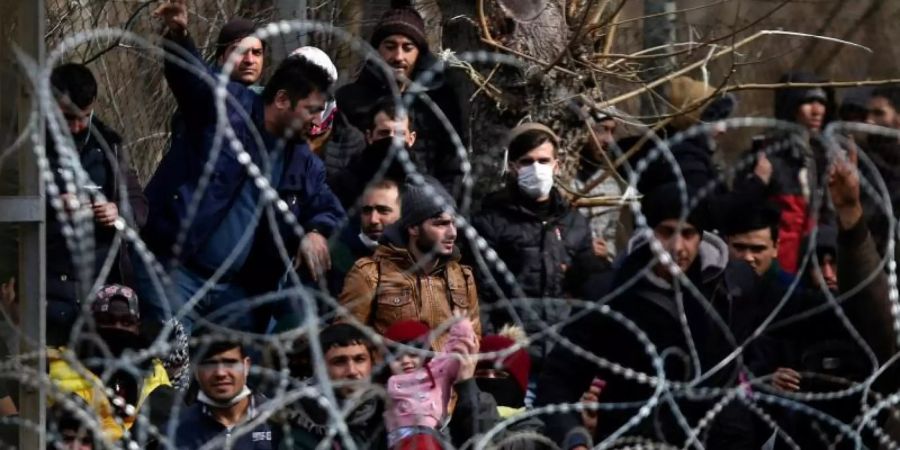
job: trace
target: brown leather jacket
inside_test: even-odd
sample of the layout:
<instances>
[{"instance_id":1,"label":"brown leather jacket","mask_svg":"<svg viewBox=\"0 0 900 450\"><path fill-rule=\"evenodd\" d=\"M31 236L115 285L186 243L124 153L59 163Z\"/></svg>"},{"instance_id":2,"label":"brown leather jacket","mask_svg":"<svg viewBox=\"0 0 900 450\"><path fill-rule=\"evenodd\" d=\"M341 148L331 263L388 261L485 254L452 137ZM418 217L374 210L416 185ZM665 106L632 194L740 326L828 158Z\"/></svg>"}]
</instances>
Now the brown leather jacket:
<instances>
[{"instance_id":1,"label":"brown leather jacket","mask_svg":"<svg viewBox=\"0 0 900 450\"><path fill-rule=\"evenodd\" d=\"M476 333L481 336L478 299L473 273L469 267L460 265L458 253L440 263L434 270L426 274L415 268L415 261L407 249L392 244L380 244L372 257L358 259L347 275L339 301L355 319L382 334L393 323L404 320L422 320L435 330L443 324L445 329L449 329L448 321L457 312L470 318ZM441 346L435 343L434 347L438 350Z\"/></svg>"}]
</instances>

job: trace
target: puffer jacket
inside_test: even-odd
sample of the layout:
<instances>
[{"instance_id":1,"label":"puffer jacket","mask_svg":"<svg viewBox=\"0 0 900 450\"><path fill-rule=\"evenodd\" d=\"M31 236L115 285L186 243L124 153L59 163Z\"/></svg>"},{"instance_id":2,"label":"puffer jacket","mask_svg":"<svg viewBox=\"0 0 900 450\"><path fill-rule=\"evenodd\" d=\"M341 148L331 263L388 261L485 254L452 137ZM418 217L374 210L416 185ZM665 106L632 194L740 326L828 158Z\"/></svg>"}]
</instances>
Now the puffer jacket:
<instances>
[{"instance_id":1,"label":"puffer jacket","mask_svg":"<svg viewBox=\"0 0 900 450\"><path fill-rule=\"evenodd\" d=\"M103 383L93 372L82 366L73 367L69 362L75 360L76 356L65 348L52 348L47 351L49 374L49 378L54 387L53 392L72 393L84 399L87 404L92 406L97 414L106 437L112 441L120 439L126 430L131 428L135 421L135 416L129 416L120 421L115 417L113 405L105 393L106 388ZM143 379L140 385L140 390L135 410L139 411L144 402L154 390L162 386L171 386L167 374L160 360L153 359L150 370ZM56 396L52 395L47 399L50 404L54 403Z\"/></svg>"},{"instance_id":2,"label":"puffer jacket","mask_svg":"<svg viewBox=\"0 0 900 450\"><path fill-rule=\"evenodd\" d=\"M491 275L507 299L528 298L527 309L520 303L515 303L516 311L527 334L537 333L563 320L569 313L569 306L562 299L567 292L566 279L568 273L581 270L580 264L592 255L590 230L588 220L568 204L555 188L551 192L549 218L542 220L528 205L513 186L487 197L481 212L471 222L516 279L519 288L503 283L504 277L488 262L492 274L478 273L483 304L493 306L486 313L489 323L496 329L515 321L508 308L509 303L497 297ZM543 359L550 349L547 340L538 340L529 346L534 374L538 372Z\"/></svg>"},{"instance_id":3,"label":"puffer jacket","mask_svg":"<svg viewBox=\"0 0 900 450\"><path fill-rule=\"evenodd\" d=\"M372 257L364 257L357 261L348 273L339 300L340 304L348 310L356 320L373 328L377 333L384 333L389 326L396 322L406 320L420 320L428 324L429 328L435 329L451 319L456 312L470 318L477 335L481 335L478 295L473 274L470 268L460 264L458 253L443 261L431 272L425 274L418 268L396 227L388 227L380 244ZM444 339L438 339L434 347L439 350Z\"/></svg>"},{"instance_id":4,"label":"puffer jacket","mask_svg":"<svg viewBox=\"0 0 900 450\"><path fill-rule=\"evenodd\" d=\"M466 146L468 141L468 103L463 100L469 97L462 92L470 84L459 70L444 67L431 52L421 52L411 78L418 83L426 82L422 75L426 71L438 67L429 81L423 85L413 86L405 94L417 95L408 107L413 122L411 128L416 131L417 138L410 154L419 171L437 178L455 198L460 191L463 173L462 161L450 137L450 132L425 101L421 100L422 95L429 97L441 111ZM373 61L368 61L363 67L357 80L340 88L336 93L336 100L339 108L346 116L350 123L361 131L365 131L371 119L371 109L382 98L391 96L390 81Z\"/></svg>"}]
</instances>

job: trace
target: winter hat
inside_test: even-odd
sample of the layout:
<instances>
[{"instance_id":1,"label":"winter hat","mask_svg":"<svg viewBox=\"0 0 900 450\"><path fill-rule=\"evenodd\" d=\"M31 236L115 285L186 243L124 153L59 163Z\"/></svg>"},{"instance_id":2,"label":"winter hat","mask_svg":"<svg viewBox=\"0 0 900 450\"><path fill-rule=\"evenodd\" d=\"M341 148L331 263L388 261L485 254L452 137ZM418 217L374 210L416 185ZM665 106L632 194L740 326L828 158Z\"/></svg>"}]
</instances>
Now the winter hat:
<instances>
[{"instance_id":1,"label":"winter hat","mask_svg":"<svg viewBox=\"0 0 900 450\"><path fill-rule=\"evenodd\" d=\"M422 343L427 337L430 331L429 326L424 322L416 320L406 320L393 323L383 334L384 337L392 341L403 344L418 343Z\"/></svg>"},{"instance_id":2,"label":"winter hat","mask_svg":"<svg viewBox=\"0 0 900 450\"><path fill-rule=\"evenodd\" d=\"M370 42L373 47L377 48L384 39L392 35L399 34L407 37L413 41L420 51L428 51L428 45L423 18L417 11L410 6L391 8L382 15L373 32Z\"/></svg>"},{"instance_id":3,"label":"winter hat","mask_svg":"<svg viewBox=\"0 0 900 450\"><path fill-rule=\"evenodd\" d=\"M538 131L549 135L557 149L560 147L560 140L557 134L550 128L543 124L535 122L527 122L521 124L510 130L510 131L507 137L507 147L509 148L514 141L527 132ZM522 149L520 150L511 152L508 150L508 154L506 157L508 161L514 161L523 155L521 150L529 151L532 149Z\"/></svg>"},{"instance_id":4,"label":"winter hat","mask_svg":"<svg viewBox=\"0 0 900 450\"><path fill-rule=\"evenodd\" d=\"M224 25L221 29L217 40L215 56L217 59L223 55L229 45L244 38L253 34L257 27L255 23L248 19L238 17L232 19ZM263 40L263 46L265 49L265 43Z\"/></svg>"},{"instance_id":5,"label":"winter hat","mask_svg":"<svg viewBox=\"0 0 900 450\"><path fill-rule=\"evenodd\" d=\"M716 90L704 82L684 76L672 80L669 86L670 92L669 96L670 102L676 111L686 109L690 110L673 118L670 123L671 127L679 131L683 131L701 122L712 122L725 119L731 115L736 105L736 99L730 94L714 97Z\"/></svg>"},{"instance_id":6,"label":"winter hat","mask_svg":"<svg viewBox=\"0 0 900 450\"><path fill-rule=\"evenodd\" d=\"M331 83L335 83L339 77L338 71L331 59L323 50L313 46L304 46L296 49L290 53L289 57L297 56L306 60L323 69L328 74ZM321 123L318 125L314 125L310 131L310 137L314 138L322 135L331 129L337 109L336 101L331 99L326 102L325 108L321 114Z\"/></svg>"},{"instance_id":7,"label":"winter hat","mask_svg":"<svg viewBox=\"0 0 900 450\"><path fill-rule=\"evenodd\" d=\"M457 208L454 200L439 182L430 177L426 177L424 183L419 185L410 183L405 184L401 200L402 210L400 219L396 223L398 228L405 233L406 227L418 225L428 219L436 216L444 212L453 211Z\"/></svg>"},{"instance_id":8,"label":"winter hat","mask_svg":"<svg viewBox=\"0 0 900 450\"><path fill-rule=\"evenodd\" d=\"M500 367L508 372L513 377L520 388L523 394L527 391L528 379L531 366L530 358L526 346L515 351L505 356L499 361L501 355L496 355L491 358L486 358L479 361L479 366L488 367ZM480 353L495 353L504 351L516 345L516 341L510 336L503 335L501 330L501 334L484 336L481 340L480 349Z\"/></svg>"},{"instance_id":9,"label":"winter hat","mask_svg":"<svg viewBox=\"0 0 900 450\"><path fill-rule=\"evenodd\" d=\"M443 450L443 446L441 442L435 435L428 433L419 433L401 439L401 440L391 448L398 450Z\"/></svg>"},{"instance_id":10,"label":"winter hat","mask_svg":"<svg viewBox=\"0 0 900 450\"><path fill-rule=\"evenodd\" d=\"M118 316L130 316L136 319L140 318L138 299L137 294L130 288L122 285L114 284L110 284L102 287L98 292L92 306L92 312L95 314L108 314ZM122 300L118 302L114 302L114 300Z\"/></svg>"},{"instance_id":11,"label":"winter hat","mask_svg":"<svg viewBox=\"0 0 900 450\"><path fill-rule=\"evenodd\" d=\"M653 229L662 222L669 219L678 219L682 217L684 207L681 202L682 191L675 182L662 184L645 194L641 200L641 211L645 216L648 226ZM702 231L711 227L710 215L705 201L700 201L688 214L686 222ZM686 191L688 203L689 205L695 196L695 191L688 185Z\"/></svg>"},{"instance_id":12,"label":"winter hat","mask_svg":"<svg viewBox=\"0 0 900 450\"><path fill-rule=\"evenodd\" d=\"M815 101L823 103L826 107L826 114L825 123L830 121L834 112L834 91L830 88L816 87L812 88L792 87L783 87L775 90L774 97L775 115L777 119L794 122L798 108L803 104ZM828 81L814 74L806 72L790 72L779 78L779 83L820 83Z\"/></svg>"}]
</instances>

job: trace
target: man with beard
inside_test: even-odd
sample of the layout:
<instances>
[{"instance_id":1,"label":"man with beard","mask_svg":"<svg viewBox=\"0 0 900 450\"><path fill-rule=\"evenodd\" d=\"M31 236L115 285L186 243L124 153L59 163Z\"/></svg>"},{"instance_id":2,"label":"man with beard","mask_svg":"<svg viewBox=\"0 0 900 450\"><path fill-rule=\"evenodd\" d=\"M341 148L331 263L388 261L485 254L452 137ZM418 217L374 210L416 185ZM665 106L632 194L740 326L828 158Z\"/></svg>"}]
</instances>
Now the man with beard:
<instances>
[{"instance_id":1,"label":"man with beard","mask_svg":"<svg viewBox=\"0 0 900 450\"><path fill-rule=\"evenodd\" d=\"M371 184L358 203L360 210L357 224L355 219L351 219L351 223L342 231L340 242L331 249L333 264L331 278L333 279L332 292L338 293L342 290L344 278L354 263L362 257L371 257L374 253L383 234L385 229L399 219L401 210L399 187L396 181L389 179L385 179L380 182Z\"/></svg>"},{"instance_id":2,"label":"man with beard","mask_svg":"<svg viewBox=\"0 0 900 450\"><path fill-rule=\"evenodd\" d=\"M106 437L113 441L120 439L134 424L139 411L146 403L152 408L163 407L151 402L165 389L171 389L165 369L158 359L138 359L135 354L145 348L146 343L139 333L140 318L138 297L131 288L119 285L108 285L101 288L91 306L97 335L85 335L73 351L63 347L48 349L49 377L55 388L62 392L74 393L85 400L98 414ZM131 370L109 370L114 367L109 358L136 358L130 364ZM83 367L72 364L77 360Z\"/></svg>"},{"instance_id":3,"label":"man with beard","mask_svg":"<svg viewBox=\"0 0 900 450\"><path fill-rule=\"evenodd\" d=\"M183 51L173 51L165 63L165 75L186 121L185 139L174 142L145 190L152 208L143 238L168 271L173 283L166 293L162 293L149 270L139 271L140 288L150 300L146 306L151 320L162 321L176 313L208 282L212 287L196 308L182 316L188 335L198 317L240 330L262 332L268 326L273 309L282 305L251 308L247 299L276 289L282 276L295 265L302 265L312 281L330 267L327 239L345 213L325 182L325 170L320 160L309 151L306 139L311 128L320 121L331 83L328 72L305 58L286 58L278 67L260 96L238 83L227 83L226 90L235 102L227 101L225 115L231 126L223 141L217 138L221 131L212 87L193 72L211 73L199 62L198 53L187 31L187 9L183 0L163 3L155 13L166 22L168 47L180 47ZM281 257L280 248L297 249L294 261Z\"/></svg>"},{"instance_id":4,"label":"man with beard","mask_svg":"<svg viewBox=\"0 0 900 450\"><path fill-rule=\"evenodd\" d=\"M199 387L196 402L182 411L176 433L176 448L195 449L211 443L219 443L213 448L232 448L238 450L271 450L278 447L278 433L264 421L254 425L244 425L253 421L263 412L267 399L260 394L252 392L247 383L251 362L240 342L226 341L211 341L200 339L197 348L195 377Z\"/></svg>"},{"instance_id":5,"label":"man with beard","mask_svg":"<svg viewBox=\"0 0 900 450\"><path fill-rule=\"evenodd\" d=\"M66 345L72 328L88 290L102 272L107 259L113 258L103 283L123 283L130 277L130 266L122 251L112 253L112 245L117 235L116 222L122 219L129 227L139 228L147 221L148 205L126 151L121 146L122 138L95 115L94 108L98 87L92 72L84 65L69 63L55 68L51 75L51 85L72 140L58 143L55 136L47 139L47 157L59 196L48 195L47 213L46 246L48 345ZM68 242L64 231L67 226L86 234L76 242Z\"/></svg>"},{"instance_id":6,"label":"man with beard","mask_svg":"<svg viewBox=\"0 0 900 450\"><path fill-rule=\"evenodd\" d=\"M386 229L373 256L363 258L356 262L348 274L339 301L358 322L373 327L376 332L382 333L395 321L418 320L426 323L432 329L438 329L455 314L467 316L472 322L477 334L481 331L478 300L474 279L470 267L459 265L459 251L456 246L455 202L438 183L426 181L419 185L407 184L402 197L402 213L399 220ZM436 350L442 349L443 337L437 340L434 346Z\"/></svg>"},{"instance_id":7,"label":"man with beard","mask_svg":"<svg viewBox=\"0 0 900 450\"><path fill-rule=\"evenodd\" d=\"M395 85L411 113L412 127L420 136L411 146L410 156L422 173L435 177L457 199L463 175L463 160L451 138L453 130L460 136L463 146L467 146L468 136L466 91L470 85L467 76L457 69L452 69L442 64L429 49L423 18L411 5L409 0L403 1L393 0L391 8L383 14L374 28L370 42L382 60L393 70L389 75L373 60L367 61L357 80L340 88L336 94L338 108L345 113L351 124L360 130L366 130L373 106L385 97L394 99L391 84ZM442 112L443 118L435 113L424 97L428 98Z\"/></svg>"}]
</instances>

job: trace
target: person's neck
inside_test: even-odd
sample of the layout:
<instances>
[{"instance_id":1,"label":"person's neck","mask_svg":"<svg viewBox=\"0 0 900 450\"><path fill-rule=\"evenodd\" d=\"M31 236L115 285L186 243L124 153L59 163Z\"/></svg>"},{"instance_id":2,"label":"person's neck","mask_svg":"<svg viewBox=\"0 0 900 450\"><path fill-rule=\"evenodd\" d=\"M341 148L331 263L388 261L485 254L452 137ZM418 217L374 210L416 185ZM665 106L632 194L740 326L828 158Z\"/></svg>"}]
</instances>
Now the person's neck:
<instances>
[{"instance_id":1,"label":"person's neck","mask_svg":"<svg viewBox=\"0 0 900 450\"><path fill-rule=\"evenodd\" d=\"M229 428L234 426L241 422L246 415L250 405L251 397L249 396L229 407L220 408L208 406L214 418L223 425Z\"/></svg>"},{"instance_id":2,"label":"person's neck","mask_svg":"<svg viewBox=\"0 0 900 450\"><path fill-rule=\"evenodd\" d=\"M434 253L423 253L414 243L410 242L407 248L420 271L427 274L433 271L437 266L438 262L438 258L434 256Z\"/></svg>"}]
</instances>

